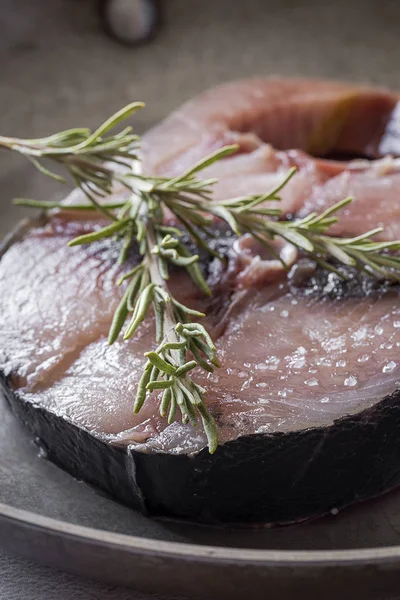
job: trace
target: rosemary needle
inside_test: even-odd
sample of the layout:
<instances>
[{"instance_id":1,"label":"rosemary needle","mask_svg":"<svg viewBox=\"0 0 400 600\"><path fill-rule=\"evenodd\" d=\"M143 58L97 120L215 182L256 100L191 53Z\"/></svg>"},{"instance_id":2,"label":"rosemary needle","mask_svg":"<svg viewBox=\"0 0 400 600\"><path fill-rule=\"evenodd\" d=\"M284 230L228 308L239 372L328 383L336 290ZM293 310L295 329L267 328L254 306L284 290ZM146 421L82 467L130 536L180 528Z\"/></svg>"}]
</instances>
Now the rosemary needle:
<instances>
[{"instance_id":1,"label":"rosemary needle","mask_svg":"<svg viewBox=\"0 0 400 600\"><path fill-rule=\"evenodd\" d=\"M172 423L179 409L182 422L196 426L200 421L206 434L210 453L214 453L219 442L216 424L206 405L205 398L206 390L197 384L192 376L193 370L198 367L210 372L219 367L215 345L204 326L191 320L205 315L179 302L171 293L167 282L171 265L183 268L205 294L211 293L198 265L198 254L192 254L182 241L180 229L164 226L163 209L168 208L197 247L205 248L215 255L208 243L213 218L223 220L236 235L250 234L268 248L275 237L283 238L327 268L337 271L329 262L329 258L377 277L400 282L400 257L389 252L400 250L400 242L375 242L373 238L382 229L376 229L354 238L336 238L328 235L330 227L338 221L337 212L352 200L347 198L320 214L313 213L304 218L288 222L276 220L282 213L279 209L269 207L268 202L280 200L280 192L295 174L295 169L291 169L276 188L263 194L246 196L220 201L212 201L212 189L217 179L200 180L197 175L205 168L237 151L237 146L227 146L216 151L174 178L143 176L137 152L139 139L128 126L115 135L109 131L141 107L143 103L132 103L111 116L94 133L85 128L75 128L41 139L24 140L0 136L0 148L16 151L25 156L43 173L60 181L66 180L43 166L42 159L49 159L63 166L88 199L86 204L73 205L18 199L17 204L31 207L74 211L91 210L104 214L112 222L98 231L80 236L69 242L71 246L92 243L108 237L116 237L121 246L120 263L125 261L133 244L138 244L142 262L118 281L128 283L111 325L108 343L113 343L123 331L123 339L130 339L152 309L155 317L157 347L145 353L146 361L133 406L135 412L139 412L150 392L160 394L160 414ZM103 202L103 198L110 194L116 182L125 187L130 197L120 202Z\"/></svg>"}]
</instances>

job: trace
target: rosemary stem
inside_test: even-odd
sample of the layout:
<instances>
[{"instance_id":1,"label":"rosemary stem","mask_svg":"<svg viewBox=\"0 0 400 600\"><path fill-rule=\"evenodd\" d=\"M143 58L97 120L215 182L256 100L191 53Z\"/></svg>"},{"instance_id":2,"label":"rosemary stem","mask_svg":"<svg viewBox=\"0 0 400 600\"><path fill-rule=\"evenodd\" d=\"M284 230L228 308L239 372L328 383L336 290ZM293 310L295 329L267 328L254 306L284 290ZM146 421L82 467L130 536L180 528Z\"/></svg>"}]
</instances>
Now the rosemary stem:
<instances>
[{"instance_id":1,"label":"rosemary stem","mask_svg":"<svg viewBox=\"0 0 400 600\"><path fill-rule=\"evenodd\" d=\"M159 254L152 251L158 246L155 224L155 219L150 209L149 203L140 196L140 192L132 191L132 197L134 204L139 204L138 218L144 222L146 234L146 240L144 260L147 266L151 283L155 284L156 288L161 289L165 292L165 301L163 311L164 313L163 338L160 342L160 347L166 344L176 345L182 342L176 330L178 323L174 311L174 306L167 281L163 275ZM176 366L182 365L182 357L181 350L170 347L169 354ZM184 374L179 377L180 385L184 388L191 389L193 385L188 374ZM141 163L137 160L132 161L132 171L135 176L141 176ZM215 451L217 441L215 441L217 436L214 433L214 440L209 442L211 452ZM213 427L213 419L208 415L207 420L211 430ZM161 222L163 212L161 207ZM207 409L204 410L208 413Z\"/></svg>"},{"instance_id":2,"label":"rosemary stem","mask_svg":"<svg viewBox=\"0 0 400 600\"><path fill-rule=\"evenodd\" d=\"M73 155L72 154L59 157L58 162L67 164L79 167L93 173L94 170L107 176L110 178L114 178L114 170L104 166L104 163L97 162L95 163L79 156Z\"/></svg>"},{"instance_id":3,"label":"rosemary stem","mask_svg":"<svg viewBox=\"0 0 400 600\"><path fill-rule=\"evenodd\" d=\"M145 222L147 243L146 244L146 254L145 258L150 275L151 282L165 291L170 298L168 286L161 272L158 255L151 252L157 246L157 239L153 221L149 214L149 208L148 204L137 197L137 192L132 193L140 203L139 216ZM173 306L171 301L165 303L164 327L165 331L165 337L167 342L177 342L179 339L175 331L176 319L175 319ZM135 160L132 165L132 171L137 176L141 176L141 165L139 161ZM171 350L172 357L178 362L179 355L177 351Z\"/></svg>"},{"instance_id":4,"label":"rosemary stem","mask_svg":"<svg viewBox=\"0 0 400 600\"><path fill-rule=\"evenodd\" d=\"M147 224L147 234L148 248L146 258L150 274L151 281L164 290L170 299L170 296L168 286L161 273L158 257L151 252L156 245L156 236L151 220ZM175 330L176 320L174 313L173 305L171 301L165 302L164 322L165 342L172 343L178 342L179 338ZM179 364L179 351L172 349L170 352L172 357L177 364Z\"/></svg>"}]
</instances>

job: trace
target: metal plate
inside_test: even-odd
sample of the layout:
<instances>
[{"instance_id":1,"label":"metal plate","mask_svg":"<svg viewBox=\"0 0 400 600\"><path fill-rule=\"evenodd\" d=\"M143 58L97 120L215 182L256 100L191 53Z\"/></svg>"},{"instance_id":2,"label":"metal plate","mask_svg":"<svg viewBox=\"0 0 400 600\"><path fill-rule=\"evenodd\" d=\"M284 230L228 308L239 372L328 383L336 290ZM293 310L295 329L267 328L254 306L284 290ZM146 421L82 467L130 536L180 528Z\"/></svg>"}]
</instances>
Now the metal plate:
<instances>
[{"instance_id":1,"label":"metal plate","mask_svg":"<svg viewBox=\"0 0 400 600\"><path fill-rule=\"evenodd\" d=\"M313 522L285 528L222 529L175 522L150 520L116 503L85 484L77 481L47 461L24 428L15 418L3 398L0 402L0 437L1 455L0 478L0 542L3 547L48 565L79 574L152 592L188 595L192 598L242 598L245 591L253 598L264 598L267 588L273 597L291 598L293 593L307 593L309 598L348 598L353 597L356 585L361 598L389 598L400 592L400 491Z\"/></svg>"}]
</instances>

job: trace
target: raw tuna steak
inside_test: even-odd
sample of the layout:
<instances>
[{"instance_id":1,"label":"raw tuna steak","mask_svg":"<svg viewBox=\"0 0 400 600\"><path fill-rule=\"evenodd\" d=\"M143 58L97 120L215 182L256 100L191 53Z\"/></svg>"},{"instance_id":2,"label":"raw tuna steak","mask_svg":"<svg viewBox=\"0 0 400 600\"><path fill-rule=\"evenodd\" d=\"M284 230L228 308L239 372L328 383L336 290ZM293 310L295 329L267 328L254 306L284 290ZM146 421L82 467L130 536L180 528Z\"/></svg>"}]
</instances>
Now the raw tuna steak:
<instances>
[{"instance_id":1,"label":"raw tuna steak","mask_svg":"<svg viewBox=\"0 0 400 600\"><path fill-rule=\"evenodd\" d=\"M174 271L170 283L180 300L207 313L206 324L217 345L222 366L208 377L199 372L197 379L207 390L207 401L220 431L220 447L210 456L203 431L177 421L170 426L159 415L157 393L150 397L139 414L133 415L132 406L146 351L154 346L154 326L149 319L131 340L107 346L107 333L122 291L115 284L121 269L115 265L118 251L112 240L75 248L66 247L69 239L103 225L89 215L63 211L26 226L5 244L0 265L0 366L4 388L12 407L46 447L49 458L78 477L93 483L124 502L149 514L216 522L258 522L283 523L313 517L384 492L400 483L400 371L399 366L400 320L399 287L375 281L346 269L347 280L318 268L290 247L281 248L292 267L288 277L276 260L267 256L246 238L236 239L219 229L216 244L228 260L228 268L205 255L201 265L214 293L211 301L203 298L183 272ZM225 85L188 103L144 137L143 157L148 172L173 174L220 145L238 140L241 152L209 168L209 175L221 178L215 193L220 198L269 190L294 164L299 170L285 190L282 205L285 215L302 214L328 206L355 190L356 201L335 231L337 235L355 234L383 223L388 239L400 238L397 159L381 157L385 150L396 151L396 96L390 93L325 82L273 80L256 80ZM337 161L320 155L357 154L364 159ZM134 251L127 269L139 259Z\"/></svg>"}]
</instances>

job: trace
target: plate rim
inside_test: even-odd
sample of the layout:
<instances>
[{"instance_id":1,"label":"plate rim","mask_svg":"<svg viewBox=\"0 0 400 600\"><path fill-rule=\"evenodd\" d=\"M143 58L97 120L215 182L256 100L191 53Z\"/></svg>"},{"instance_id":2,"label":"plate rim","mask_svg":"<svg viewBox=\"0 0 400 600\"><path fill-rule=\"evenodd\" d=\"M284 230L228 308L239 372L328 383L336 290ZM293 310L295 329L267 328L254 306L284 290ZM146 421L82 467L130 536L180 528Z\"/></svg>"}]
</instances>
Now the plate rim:
<instances>
[{"instance_id":1,"label":"plate rim","mask_svg":"<svg viewBox=\"0 0 400 600\"><path fill-rule=\"evenodd\" d=\"M225 564L229 563L240 566L289 567L328 567L332 566L351 567L358 565L400 562L400 546L377 547L346 550L261 550L246 548L231 548L223 546L213 546L161 540L124 534L71 523L8 505L0 502L0 530L2 522L13 525L21 529L35 529L51 535L65 536L78 542L88 542L106 545L111 548L148 555L159 558L175 558L183 560L193 560Z\"/></svg>"}]
</instances>

